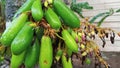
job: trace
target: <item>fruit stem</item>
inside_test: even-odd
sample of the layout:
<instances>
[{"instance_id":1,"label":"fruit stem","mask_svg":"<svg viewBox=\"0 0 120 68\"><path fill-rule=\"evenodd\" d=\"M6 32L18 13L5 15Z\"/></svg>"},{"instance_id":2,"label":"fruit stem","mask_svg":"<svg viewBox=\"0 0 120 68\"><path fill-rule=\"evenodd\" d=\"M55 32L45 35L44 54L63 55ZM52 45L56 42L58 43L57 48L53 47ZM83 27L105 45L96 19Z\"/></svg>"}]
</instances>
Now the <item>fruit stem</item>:
<instances>
[{"instance_id":1,"label":"fruit stem","mask_svg":"<svg viewBox=\"0 0 120 68\"><path fill-rule=\"evenodd\" d=\"M56 33L55 34L56 36L61 39L64 40L63 38Z\"/></svg>"}]
</instances>

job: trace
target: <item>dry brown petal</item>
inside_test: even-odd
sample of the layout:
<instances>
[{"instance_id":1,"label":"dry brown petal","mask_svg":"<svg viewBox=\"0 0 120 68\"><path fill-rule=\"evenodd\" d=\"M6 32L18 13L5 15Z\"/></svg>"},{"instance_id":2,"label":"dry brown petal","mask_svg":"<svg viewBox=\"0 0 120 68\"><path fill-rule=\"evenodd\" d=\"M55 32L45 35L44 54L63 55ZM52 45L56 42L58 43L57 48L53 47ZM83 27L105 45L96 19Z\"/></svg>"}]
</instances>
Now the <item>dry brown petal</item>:
<instances>
[{"instance_id":1,"label":"dry brown petal","mask_svg":"<svg viewBox=\"0 0 120 68\"><path fill-rule=\"evenodd\" d=\"M112 44L114 44L114 40L115 41L113 36L110 36L110 40Z\"/></svg>"},{"instance_id":2,"label":"dry brown petal","mask_svg":"<svg viewBox=\"0 0 120 68\"><path fill-rule=\"evenodd\" d=\"M117 33L120 38L120 32L118 33Z\"/></svg>"},{"instance_id":3,"label":"dry brown petal","mask_svg":"<svg viewBox=\"0 0 120 68\"><path fill-rule=\"evenodd\" d=\"M105 33L106 38L108 38L109 34L107 33Z\"/></svg>"}]
</instances>

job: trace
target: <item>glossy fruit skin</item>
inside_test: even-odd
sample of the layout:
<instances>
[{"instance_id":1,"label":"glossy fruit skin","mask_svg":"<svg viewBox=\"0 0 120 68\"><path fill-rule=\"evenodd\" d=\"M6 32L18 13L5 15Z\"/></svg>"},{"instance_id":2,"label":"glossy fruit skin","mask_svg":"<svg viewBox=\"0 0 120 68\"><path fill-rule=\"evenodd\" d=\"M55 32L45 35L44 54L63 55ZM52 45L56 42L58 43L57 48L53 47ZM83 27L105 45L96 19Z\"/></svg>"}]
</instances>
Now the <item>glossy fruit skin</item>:
<instances>
[{"instance_id":1,"label":"glossy fruit skin","mask_svg":"<svg viewBox=\"0 0 120 68\"><path fill-rule=\"evenodd\" d=\"M18 10L15 14L13 18L13 19L17 17L17 15L22 13L23 12L29 11L30 10L32 5L35 0L27 0Z\"/></svg>"},{"instance_id":2,"label":"glossy fruit skin","mask_svg":"<svg viewBox=\"0 0 120 68\"><path fill-rule=\"evenodd\" d=\"M32 46L29 46L29 47L26 54L25 59L25 67L28 68L33 68L34 66L37 62L39 58L39 54L40 50L39 52L40 48L40 47L38 39L37 38Z\"/></svg>"},{"instance_id":3,"label":"glossy fruit skin","mask_svg":"<svg viewBox=\"0 0 120 68\"><path fill-rule=\"evenodd\" d=\"M43 12L42 7L41 0L38 0L34 1L34 2L31 9L32 15L35 21L40 21L41 20L43 16Z\"/></svg>"},{"instance_id":4,"label":"glossy fruit skin","mask_svg":"<svg viewBox=\"0 0 120 68\"><path fill-rule=\"evenodd\" d=\"M31 44L33 37L33 27L29 25L33 22L26 22L26 24L24 26L17 35L13 41L11 45L11 50L13 54L17 55L21 53Z\"/></svg>"},{"instance_id":5,"label":"glossy fruit skin","mask_svg":"<svg viewBox=\"0 0 120 68\"><path fill-rule=\"evenodd\" d=\"M15 37L25 24L28 18L28 17L27 13L22 13L21 15L12 21L12 23L3 33L0 40L1 43L6 46L10 46L12 42Z\"/></svg>"},{"instance_id":6,"label":"glossy fruit skin","mask_svg":"<svg viewBox=\"0 0 120 68\"><path fill-rule=\"evenodd\" d=\"M49 6L45 12L45 18L50 25L53 29L59 29L61 26L61 22L59 18L55 12L54 12Z\"/></svg>"},{"instance_id":7,"label":"glossy fruit skin","mask_svg":"<svg viewBox=\"0 0 120 68\"><path fill-rule=\"evenodd\" d=\"M69 57L67 62L67 59L64 54L63 56L62 54L62 62L63 68L73 68L72 63L70 58Z\"/></svg>"},{"instance_id":8,"label":"glossy fruit skin","mask_svg":"<svg viewBox=\"0 0 120 68\"><path fill-rule=\"evenodd\" d=\"M78 46L74 39L73 38L67 30L63 30L62 32L62 36L66 45L71 51L76 53L77 51L78 53Z\"/></svg>"},{"instance_id":9,"label":"glossy fruit skin","mask_svg":"<svg viewBox=\"0 0 120 68\"><path fill-rule=\"evenodd\" d=\"M77 33L73 31L72 30L71 34L74 39L78 38L77 37Z\"/></svg>"},{"instance_id":10,"label":"glossy fruit skin","mask_svg":"<svg viewBox=\"0 0 120 68\"><path fill-rule=\"evenodd\" d=\"M68 26L73 28L80 27L80 20L79 19L70 8L68 8L66 4L63 2L61 1L63 0L54 0L53 6L56 13L61 17L64 22L63 23Z\"/></svg>"},{"instance_id":11,"label":"glossy fruit skin","mask_svg":"<svg viewBox=\"0 0 120 68\"><path fill-rule=\"evenodd\" d=\"M20 54L18 55L14 55L12 52L11 64L10 63L10 68L19 68L19 67L23 62L25 57L26 51L24 51Z\"/></svg>"},{"instance_id":12,"label":"glossy fruit skin","mask_svg":"<svg viewBox=\"0 0 120 68\"><path fill-rule=\"evenodd\" d=\"M39 64L40 68L51 68L52 63L53 59L53 51L51 39L49 36L43 36L41 40L41 46L39 60Z\"/></svg>"},{"instance_id":13,"label":"glossy fruit skin","mask_svg":"<svg viewBox=\"0 0 120 68\"><path fill-rule=\"evenodd\" d=\"M70 58L72 55L72 50L68 48L67 49L67 53Z\"/></svg>"}]
</instances>

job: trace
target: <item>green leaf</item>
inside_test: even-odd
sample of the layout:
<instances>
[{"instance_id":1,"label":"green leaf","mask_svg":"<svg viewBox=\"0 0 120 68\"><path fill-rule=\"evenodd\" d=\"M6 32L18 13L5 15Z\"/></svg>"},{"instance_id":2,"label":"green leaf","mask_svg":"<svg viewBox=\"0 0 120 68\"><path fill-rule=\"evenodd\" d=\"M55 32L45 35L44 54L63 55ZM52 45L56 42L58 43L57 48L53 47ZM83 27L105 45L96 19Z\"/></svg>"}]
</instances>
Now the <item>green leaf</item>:
<instances>
[{"instance_id":1,"label":"green leaf","mask_svg":"<svg viewBox=\"0 0 120 68\"><path fill-rule=\"evenodd\" d=\"M78 5L81 5L83 9L93 9L93 7L88 4L90 3L86 2L81 2L83 3L78 3Z\"/></svg>"},{"instance_id":2,"label":"green leaf","mask_svg":"<svg viewBox=\"0 0 120 68\"><path fill-rule=\"evenodd\" d=\"M112 15L114 12L115 11L111 8L110 10L109 8L109 12L106 12L100 13L95 16L88 22L93 23L94 23L96 19L103 16L103 18L99 21L99 25L101 25L101 24L107 17Z\"/></svg>"},{"instance_id":3,"label":"green leaf","mask_svg":"<svg viewBox=\"0 0 120 68\"><path fill-rule=\"evenodd\" d=\"M76 0L72 0L72 2L70 6L71 10L72 10L78 14L81 18L85 18L84 17L82 14L82 9L93 9L93 7L89 5L89 3L88 2L84 2L76 3Z\"/></svg>"},{"instance_id":4,"label":"green leaf","mask_svg":"<svg viewBox=\"0 0 120 68\"><path fill-rule=\"evenodd\" d=\"M82 18L86 18L81 14L83 13L79 13L79 16Z\"/></svg>"},{"instance_id":5,"label":"green leaf","mask_svg":"<svg viewBox=\"0 0 120 68\"><path fill-rule=\"evenodd\" d=\"M109 9L109 15L111 15L115 12L114 11L113 8Z\"/></svg>"},{"instance_id":6,"label":"green leaf","mask_svg":"<svg viewBox=\"0 0 120 68\"><path fill-rule=\"evenodd\" d=\"M97 26L100 26L103 22L109 15L110 14L106 15L99 21Z\"/></svg>"},{"instance_id":7,"label":"green leaf","mask_svg":"<svg viewBox=\"0 0 120 68\"><path fill-rule=\"evenodd\" d=\"M110 11L107 13L106 14L103 18L99 21L97 26L100 26L106 18L112 15L113 15L114 11L112 8L108 10Z\"/></svg>"},{"instance_id":8,"label":"green leaf","mask_svg":"<svg viewBox=\"0 0 120 68\"><path fill-rule=\"evenodd\" d=\"M76 0L72 0L72 3L76 3Z\"/></svg>"},{"instance_id":9,"label":"green leaf","mask_svg":"<svg viewBox=\"0 0 120 68\"><path fill-rule=\"evenodd\" d=\"M100 13L95 16L88 22L93 23L94 23L97 18L105 15L106 14L108 14L108 12L102 12L104 13Z\"/></svg>"},{"instance_id":10,"label":"green leaf","mask_svg":"<svg viewBox=\"0 0 120 68\"><path fill-rule=\"evenodd\" d=\"M116 11L116 12L120 12L120 9L119 9L117 10Z\"/></svg>"}]
</instances>

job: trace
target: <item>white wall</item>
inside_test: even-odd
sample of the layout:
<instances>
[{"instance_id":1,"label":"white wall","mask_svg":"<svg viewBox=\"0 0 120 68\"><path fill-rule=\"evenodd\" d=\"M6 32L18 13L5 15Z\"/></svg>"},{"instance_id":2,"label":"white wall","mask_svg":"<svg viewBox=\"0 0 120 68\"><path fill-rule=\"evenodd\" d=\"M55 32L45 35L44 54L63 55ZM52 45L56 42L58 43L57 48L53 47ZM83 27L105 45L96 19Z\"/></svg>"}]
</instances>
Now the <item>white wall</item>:
<instances>
[{"instance_id":1,"label":"white wall","mask_svg":"<svg viewBox=\"0 0 120 68\"><path fill-rule=\"evenodd\" d=\"M120 8L120 0L77 0L77 2L87 2L85 1L89 2L90 5L94 7L94 9L92 10L84 10L83 15L87 17L92 17L99 13L106 12L104 11L109 11L110 8L112 8L116 10L116 9ZM115 14L107 18L101 26L102 27L108 27L113 29L119 32L120 32L120 13L115 13ZM115 40L115 44L111 44L109 39L107 39L107 43L105 47L106 48L103 48L100 46L101 50L106 51L120 51L120 36L119 38L116 34ZM99 45L102 45L99 39L96 40L96 41ZM99 19L96 21L97 22Z\"/></svg>"}]
</instances>

